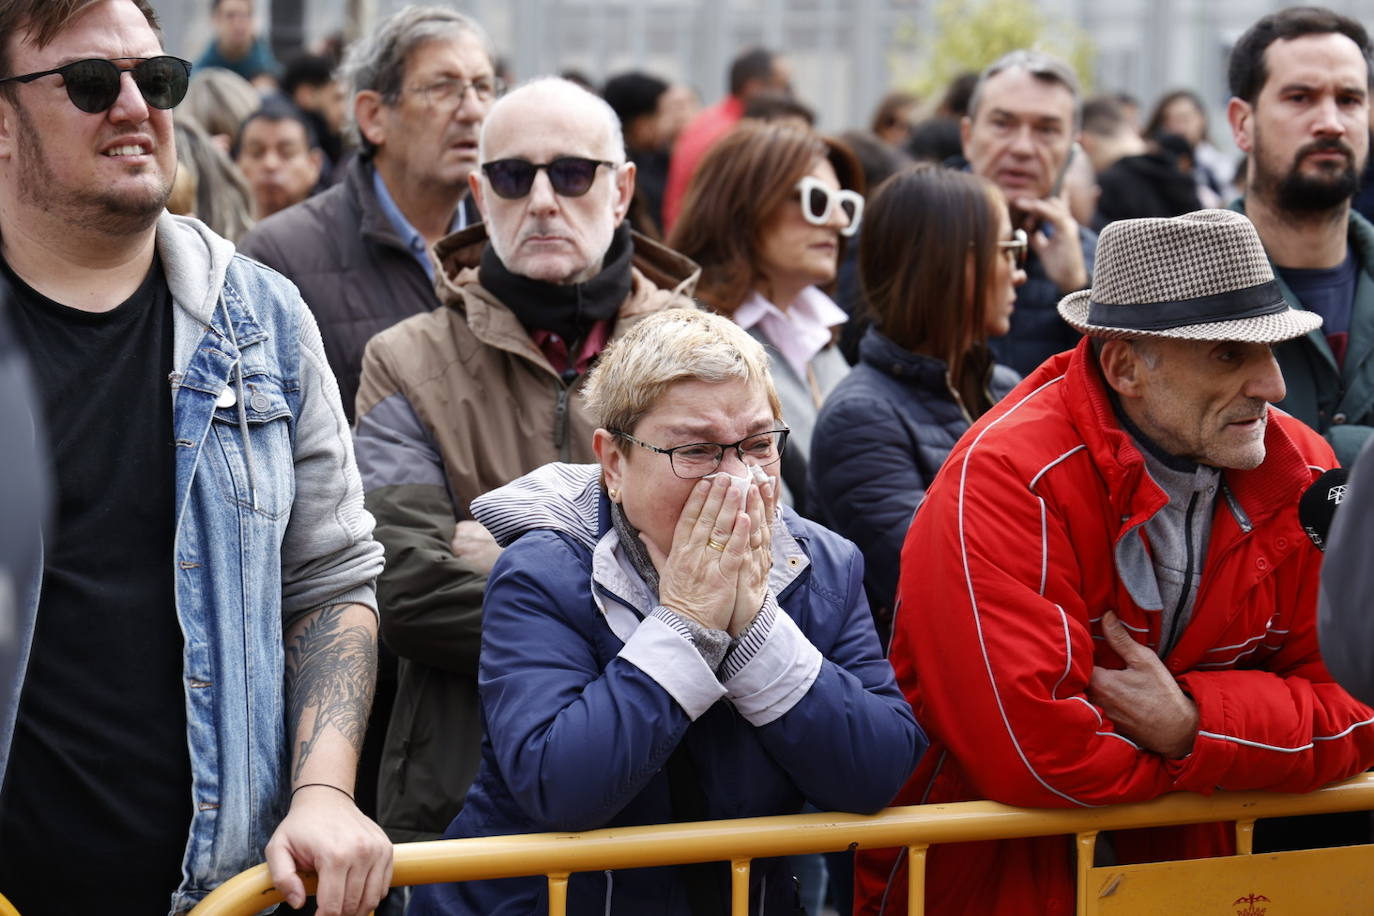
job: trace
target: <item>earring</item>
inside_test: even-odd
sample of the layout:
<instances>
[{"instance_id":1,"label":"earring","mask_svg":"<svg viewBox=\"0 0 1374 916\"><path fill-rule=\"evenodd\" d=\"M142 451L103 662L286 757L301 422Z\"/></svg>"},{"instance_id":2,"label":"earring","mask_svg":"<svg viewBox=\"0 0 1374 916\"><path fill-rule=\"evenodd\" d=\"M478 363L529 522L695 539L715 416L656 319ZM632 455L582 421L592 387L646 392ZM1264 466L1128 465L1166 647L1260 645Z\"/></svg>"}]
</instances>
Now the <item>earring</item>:
<instances>
[{"instance_id":1,"label":"earring","mask_svg":"<svg viewBox=\"0 0 1374 916\"><path fill-rule=\"evenodd\" d=\"M619 498L619 493L618 489L612 488L608 488L608 495L612 501L617 501Z\"/></svg>"}]
</instances>

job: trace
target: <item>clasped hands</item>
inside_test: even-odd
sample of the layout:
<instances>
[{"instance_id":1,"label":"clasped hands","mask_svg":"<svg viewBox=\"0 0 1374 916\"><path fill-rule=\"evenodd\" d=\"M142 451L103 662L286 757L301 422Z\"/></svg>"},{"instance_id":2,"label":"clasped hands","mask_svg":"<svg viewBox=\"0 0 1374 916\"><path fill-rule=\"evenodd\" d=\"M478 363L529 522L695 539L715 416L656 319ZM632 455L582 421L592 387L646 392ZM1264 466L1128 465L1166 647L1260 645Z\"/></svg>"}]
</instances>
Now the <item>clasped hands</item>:
<instances>
[{"instance_id":1,"label":"clasped hands","mask_svg":"<svg viewBox=\"0 0 1374 916\"><path fill-rule=\"evenodd\" d=\"M1117 670L1094 667L1086 697L1106 713L1121 734L1146 749L1170 758L1181 758L1191 753L1199 728L1199 715L1195 704L1183 691L1158 656L1150 649L1134 640L1115 614L1109 611L1102 617L1102 632L1109 645L1127 665L1124 669Z\"/></svg>"},{"instance_id":2,"label":"clasped hands","mask_svg":"<svg viewBox=\"0 0 1374 916\"><path fill-rule=\"evenodd\" d=\"M754 619L764 603L772 561L772 529L777 501L777 482L770 476L764 484L752 479L742 495L728 474L698 480L684 505L674 531L673 542L666 557L647 537L641 537L660 576L659 599L662 605L705 628L725 631L737 638Z\"/></svg>"}]
</instances>

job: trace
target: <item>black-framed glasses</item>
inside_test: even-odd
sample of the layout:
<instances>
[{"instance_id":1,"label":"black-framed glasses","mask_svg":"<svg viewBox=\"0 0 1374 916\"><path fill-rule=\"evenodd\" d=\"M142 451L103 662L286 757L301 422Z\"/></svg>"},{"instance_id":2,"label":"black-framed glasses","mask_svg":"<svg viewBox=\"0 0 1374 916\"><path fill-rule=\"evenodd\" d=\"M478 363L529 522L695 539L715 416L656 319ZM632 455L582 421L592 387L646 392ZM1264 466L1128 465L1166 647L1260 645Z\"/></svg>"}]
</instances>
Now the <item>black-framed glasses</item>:
<instances>
[{"instance_id":1,"label":"black-framed glasses","mask_svg":"<svg viewBox=\"0 0 1374 916\"><path fill-rule=\"evenodd\" d=\"M598 170L602 166L618 170L620 163L573 156L562 156L545 163L534 163L522 158L509 158L483 163L482 168L494 193L505 199L520 199L529 194L538 171L546 170L554 192L564 197L578 197L587 193L594 183Z\"/></svg>"},{"instance_id":2,"label":"black-framed glasses","mask_svg":"<svg viewBox=\"0 0 1374 916\"><path fill-rule=\"evenodd\" d=\"M456 108L460 106L470 88L480 102L490 102L505 91L505 82L496 76L485 76L470 81L456 78L443 78L424 86L414 87L407 91L423 94L431 106L438 108Z\"/></svg>"},{"instance_id":3,"label":"black-framed glasses","mask_svg":"<svg viewBox=\"0 0 1374 916\"><path fill-rule=\"evenodd\" d=\"M795 188L800 197L803 216L811 224L823 226L829 224L834 208L838 206L844 212L848 223L837 231L849 238L858 231L865 203L864 198L858 192L847 189L832 189L819 179L809 175L799 180Z\"/></svg>"},{"instance_id":4,"label":"black-framed glasses","mask_svg":"<svg viewBox=\"0 0 1374 916\"><path fill-rule=\"evenodd\" d=\"M667 449L648 444L625 432L612 430L612 434L650 451L668 456L674 475L686 479L696 479L716 472L728 449L734 449L743 464L763 467L777 462L782 455L790 430L783 428L755 434L730 444L704 442L687 444Z\"/></svg>"},{"instance_id":5,"label":"black-framed glasses","mask_svg":"<svg viewBox=\"0 0 1374 916\"><path fill-rule=\"evenodd\" d=\"M1014 263L1018 266L1023 266L1028 258L1028 236L1025 230L1019 228L1013 231L1011 239L998 240L998 249L1012 256Z\"/></svg>"},{"instance_id":6,"label":"black-framed glasses","mask_svg":"<svg viewBox=\"0 0 1374 916\"><path fill-rule=\"evenodd\" d=\"M68 96L74 106L86 113L97 114L105 112L114 105L120 94L121 73L129 72L148 106L163 110L171 109L183 100L187 91L192 62L168 55L147 58L83 59L49 70L0 79L0 83L15 82L28 83L51 74L62 76ZM132 66L121 66L121 62L132 62Z\"/></svg>"}]
</instances>

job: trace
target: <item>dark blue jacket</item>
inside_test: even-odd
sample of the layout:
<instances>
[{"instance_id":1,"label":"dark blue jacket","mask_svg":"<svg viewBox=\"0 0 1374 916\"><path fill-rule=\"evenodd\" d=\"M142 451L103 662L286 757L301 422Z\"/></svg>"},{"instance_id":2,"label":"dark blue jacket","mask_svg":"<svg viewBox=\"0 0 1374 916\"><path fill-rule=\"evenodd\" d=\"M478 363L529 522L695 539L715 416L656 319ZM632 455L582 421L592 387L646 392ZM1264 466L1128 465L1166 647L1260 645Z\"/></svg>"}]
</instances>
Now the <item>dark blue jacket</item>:
<instances>
[{"instance_id":1,"label":"dark blue jacket","mask_svg":"<svg viewBox=\"0 0 1374 916\"><path fill-rule=\"evenodd\" d=\"M548 506L517 504L508 515L528 530L504 550L489 579L485 602L479 682L485 733L480 774L445 837L485 836L797 813L807 801L820 809L871 813L885 806L907 778L926 743L881 654L862 589L862 559L851 544L785 509L786 532L775 535L773 583L782 583L769 641L790 639L815 673L763 711L738 685L746 669L717 681L696 650L642 607L647 589L615 559L617 538L594 465L577 495L562 502L569 511L538 514ZM687 890L677 867L573 874L569 884L568 912L574 916L688 916ZM501 916L546 912L547 883L543 877L471 882L418 888L408 913ZM756 913L797 914L795 883L783 859L754 862L750 898ZM699 789L696 817L685 818L670 789L670 756L685 748ZM557 473L566 481L578 466L550 465L474 503L474 512L503 544L507 538L483 501ZM789 671L772 669L759 683L786 681ZM575 512L584 516L583 531L562 522ZM689 682L694 665L705 675ZM656 669L653 656L670 662Z\"/></svg>"},{"instance_id":2,"label":"dark blue jacket","mask_svg":"<svg viewBox=\"0 0 1374 916\"><path fill-rule=\"evenodd\" d=\"M972 421L947 380L945 362L904 349L872 327L860 342L860 363L831 392L819 413L809 471L811 502L823 524L855 542L864 556L869 603L880 613L892 607L897 585L901 547L913 514L924 493L957 441ZM986 382L990 402L999 401L1020 380L1009 367L993 364Z\"/></svg>"}]
</instances>

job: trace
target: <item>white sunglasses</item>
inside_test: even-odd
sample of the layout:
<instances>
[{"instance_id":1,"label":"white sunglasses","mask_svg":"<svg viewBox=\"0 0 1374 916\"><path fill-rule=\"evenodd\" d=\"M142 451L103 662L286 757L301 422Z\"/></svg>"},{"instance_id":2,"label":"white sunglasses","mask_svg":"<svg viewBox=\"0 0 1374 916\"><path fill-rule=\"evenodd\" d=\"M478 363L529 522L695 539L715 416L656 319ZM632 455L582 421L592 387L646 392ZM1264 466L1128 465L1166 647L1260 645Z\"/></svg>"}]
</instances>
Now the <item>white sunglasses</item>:
<instances>
[{"instance_id":1,"label":"white sunglasses","mask_svg":"<svg viewBox=\"0 0 1374 916\"><path fill-rule=\"evenodd\" d=\"M802 178L795 187L800 196L802 214L806 220L815 225L823 226L829 223L835 206L839 206L847 217L847 225L837 231L848 238L858 231L864 207L864 198L857 192L847 189L834 190L815 177L809 175Z\"/></svg>"}]
</instances>

